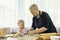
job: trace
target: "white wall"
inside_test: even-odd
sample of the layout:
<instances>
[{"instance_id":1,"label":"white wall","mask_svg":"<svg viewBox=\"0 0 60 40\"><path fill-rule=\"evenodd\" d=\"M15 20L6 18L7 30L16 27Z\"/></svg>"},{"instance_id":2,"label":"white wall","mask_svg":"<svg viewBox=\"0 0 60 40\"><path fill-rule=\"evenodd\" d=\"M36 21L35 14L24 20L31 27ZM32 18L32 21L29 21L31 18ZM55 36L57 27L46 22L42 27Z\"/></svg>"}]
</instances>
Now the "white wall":
<instances>
[{"instance_id":1,"label":"white wall","mask_svg":"<svg viewBox=\"0 0 60 40\"><path fill-rule=\"evenodd\" d=\"M18 14L18 0L0 0L0 27L17 27Z\"/></svg>"}]
</instances>

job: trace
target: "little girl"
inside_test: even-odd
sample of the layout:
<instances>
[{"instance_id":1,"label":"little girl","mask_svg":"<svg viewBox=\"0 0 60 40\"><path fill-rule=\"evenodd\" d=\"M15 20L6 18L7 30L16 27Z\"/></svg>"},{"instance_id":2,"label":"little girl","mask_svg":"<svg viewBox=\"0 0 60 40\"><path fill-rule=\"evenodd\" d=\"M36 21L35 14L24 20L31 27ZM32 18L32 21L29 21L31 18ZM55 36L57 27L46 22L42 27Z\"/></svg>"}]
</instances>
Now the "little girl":
<instances>
[{"instance_id":1,"label":"little girl","mask_svg":"<svg viewBox=\"0 0 60 40\"><path fill-rule=\"evenodd\" d=\"M27 30L24 26L24 21L22 20L18 20L18 26L19 30L18 28L19 35L20 34L22 35L27 34Z\"/></svg>"}]
</instances>

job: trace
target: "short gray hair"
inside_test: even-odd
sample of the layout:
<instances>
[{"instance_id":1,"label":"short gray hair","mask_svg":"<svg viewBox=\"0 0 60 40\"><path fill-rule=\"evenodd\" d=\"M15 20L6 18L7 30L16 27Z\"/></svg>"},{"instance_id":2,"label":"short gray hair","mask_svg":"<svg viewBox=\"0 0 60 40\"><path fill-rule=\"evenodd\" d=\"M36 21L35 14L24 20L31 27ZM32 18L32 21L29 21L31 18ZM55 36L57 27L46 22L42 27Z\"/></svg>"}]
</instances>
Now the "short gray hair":
<instances>
[{"instance_id":1,"label":"short gray hair","mask_svg":"<svg viewBox=\"0 0 60 40\"><path fill-rule=\"evenodd\" d=\"M38 10L38 6L36 4L32 4L30 7L30 10Z\"/></svg>"}]
</instances>

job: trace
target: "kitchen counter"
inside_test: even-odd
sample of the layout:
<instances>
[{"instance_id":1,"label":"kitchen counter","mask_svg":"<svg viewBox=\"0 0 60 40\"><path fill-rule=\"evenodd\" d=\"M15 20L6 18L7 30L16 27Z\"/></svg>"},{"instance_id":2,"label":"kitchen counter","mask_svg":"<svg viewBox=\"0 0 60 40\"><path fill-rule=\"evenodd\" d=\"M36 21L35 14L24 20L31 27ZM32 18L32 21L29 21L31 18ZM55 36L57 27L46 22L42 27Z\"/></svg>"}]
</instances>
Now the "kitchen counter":
<instances>
[{"instance_id":1,"label":"kitchen counter","mask_svg":"<svg viewBox=\"0 0 60 40\"><path fill-rule=\"evenodd\" d=\"M1 36L0 40L36 40L34 39L35 37L36 36L25 35L26 36L16 37L12 37L2 38Z\"/></svg>"},{"instance_id":2,"label":"kitchen counter","mask_svg":"<svg viewBox=\"0 0 60 40\"><path fill-rule=\"evenodd\" d=\"M29 35L19 36L15 37L11 37L9 36L4 38L4 37L1 38L0 36L0 40L50 40L50 36L57 36L57 34L55 33L45 33L43 34L39 34Z\"/></svg>"}]
</instances>

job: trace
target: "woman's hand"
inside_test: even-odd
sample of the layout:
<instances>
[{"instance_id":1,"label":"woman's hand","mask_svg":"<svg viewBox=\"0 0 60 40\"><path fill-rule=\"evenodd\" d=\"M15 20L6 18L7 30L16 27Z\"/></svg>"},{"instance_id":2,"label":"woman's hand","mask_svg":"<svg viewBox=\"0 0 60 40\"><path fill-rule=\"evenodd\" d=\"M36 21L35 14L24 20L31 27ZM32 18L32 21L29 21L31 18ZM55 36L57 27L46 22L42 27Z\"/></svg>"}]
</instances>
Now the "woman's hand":
<instances>
[{"instance_id":1,"label":"woman's hand","mask_svg":"<svg viewBox=\"0 0 60 40\"><path fill-rule=\"evenodd\" d=\"M30 30L32 31L28 31L29 36L30 35L35 34L34 31L35 30Z\"/></svg>"}]
</instances>

